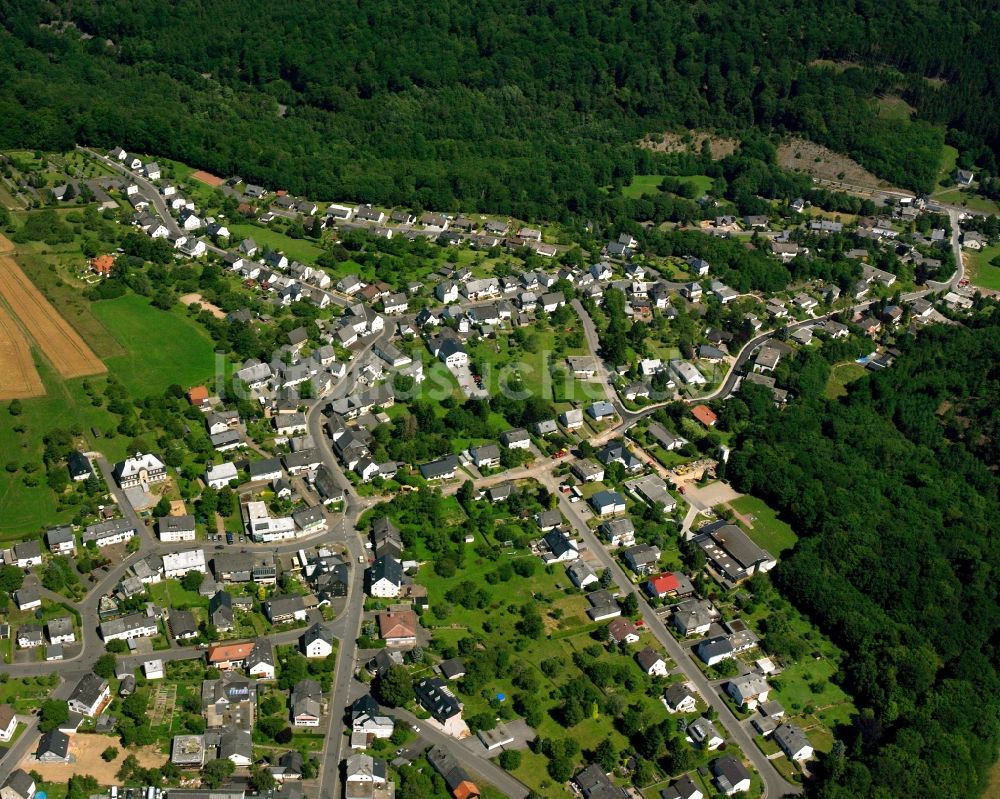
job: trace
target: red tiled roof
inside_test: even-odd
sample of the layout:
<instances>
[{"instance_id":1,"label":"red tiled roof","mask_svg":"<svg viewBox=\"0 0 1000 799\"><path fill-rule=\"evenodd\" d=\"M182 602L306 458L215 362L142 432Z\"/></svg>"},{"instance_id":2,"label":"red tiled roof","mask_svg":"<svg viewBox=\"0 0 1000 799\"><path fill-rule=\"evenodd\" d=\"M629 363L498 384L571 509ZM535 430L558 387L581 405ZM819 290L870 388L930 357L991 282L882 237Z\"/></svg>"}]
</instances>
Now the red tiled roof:
<instances>
[{"instance_id":1,"label":"red tiled roof","mask_svg":"<svg viewBox=\"0 0 1000 799\"><path fill-rule=\"evenodd\" d=\"M692 408L691 412L693 417L707 427L713 426L717 423L718 419L717 415L707 406L703 405L699 405Z\"/></svg>"},{"instance_id":2,"label":"red tiled roof","mask_svg":"<svg viewBox=\"0 0 1000 799\"><path fill-rule=\"evenodd\" d=\"M214 646L209 648L207 652L208 663L212 663L243 660L248 656L255 646L254 642L246 642L235 644Z\"/></svg>"},{"instance_id":3,"label":"red tiled roof","mask_svg":"<svg viewBox=\"0 0 1000 799\"><path fill-rule=\"evenodd\" d=\"M651 579L650 582L654 590L658 595L677 590L681 586L676 576L670 572Z\"/></svg>"}]
</instances>

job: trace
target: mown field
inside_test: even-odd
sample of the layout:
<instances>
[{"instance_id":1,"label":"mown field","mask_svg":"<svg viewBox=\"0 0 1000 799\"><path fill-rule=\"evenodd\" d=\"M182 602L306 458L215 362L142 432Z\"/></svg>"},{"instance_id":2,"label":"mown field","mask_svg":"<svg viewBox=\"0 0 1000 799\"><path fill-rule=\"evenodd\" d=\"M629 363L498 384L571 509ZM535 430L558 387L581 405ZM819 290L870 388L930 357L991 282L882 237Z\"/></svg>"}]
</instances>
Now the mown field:
<instances>
[{"instance_id":1,"label":"mown field","mask_svg":"<svg viewBox=\"0 0 1000 799\"><path fill-rule=\"evenodd\" d=\"M152 307L148 299L137 295L127 295L116 299L100 301L92 305L93 313L123 348L126 354L106 359L109 369L126 387L133 398L161 392L175 382L185 387L211 379L214 367L214 352L211 340L180 311L168 312Z\"/></svg>"},{"instance_id":2,"label":"mown field","mask_svg":"<svg viewBox=\"0 0 1000 799\"><path fill-rule=\"evenodd\" d=\"M993 290L1000 291L1000 266L996 266L992 262L1000 257L1000 244L977 252L968 252L969 278L974 285Z\"/></svg>"},{"instance_id":3,"label":"mown field","mask_svg":"<svg viewBox=\"0 0 1000 799\"><path fill-rule=\"evenodd\" d=\"M256 225L250 224L234 224L229 226L233 243L236 245L245 238L253 238L260 247L268 246L275 250L282 251L289 259L312 263L324 251L311 240L292 238L280 232Z\"/></svg>"}]
</instances>

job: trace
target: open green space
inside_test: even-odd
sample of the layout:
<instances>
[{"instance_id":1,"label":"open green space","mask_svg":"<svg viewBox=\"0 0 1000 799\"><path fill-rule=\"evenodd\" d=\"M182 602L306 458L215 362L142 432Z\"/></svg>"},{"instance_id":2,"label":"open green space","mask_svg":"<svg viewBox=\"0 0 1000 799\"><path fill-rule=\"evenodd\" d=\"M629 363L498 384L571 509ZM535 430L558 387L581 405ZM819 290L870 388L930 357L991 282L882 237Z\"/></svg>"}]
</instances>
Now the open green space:
<instances>
[{"instance_id":1,"label":"open green space","mask_svg":"<svg viewBox=\"0 0 1000 799\"><path fill-rule=\"evenodd\" d=\"M272 229L252 224L234 224L229 226L233 242L237 244L244 238L253 238L260 247L268 246L285 254L289 259L312 263L324 251L311 240L293 238Z\"/></svg>"},{"instance_id":2,"label":"open green space","mask_svg":"<svg viewBox=\"0 0 1000 799\"><path fill-rule=\"evenodd\" d=\"M959 206L989 214L995 214L1000 213L1000 206L995 201L966 189L955 187L936 193L933 198L941 202Z\"/></svg>"},{"instance_id":3,"label":"open green space","mask_svg":"<svg viewBox=\"0 0 1000 799\"><path fill-rule=\"evenodd\" d=\"M186 591L179 580L170 579L148 586L147 591L154 601L176 609L186 609L202 607L208 607L208 598L200 595L197 590L193 591Z\"/></svg>"},{"instance_id":4,"label":"open green space","mask_svg":"<svg viewBox=\"0 0 1000 799\"><path fill-rule=\"evenodd\" d=\"M137 295L127 295L116 299L100 301L93 304L93 312L128 352L124 355L106 359L109 368L135 398L158 392L175 383L186 387L208 380L212 374L215 360L211 340L181 312L168 312L153 308L148 299Z\"/></svg>"},{"instance_id":5,"label":"open green space","mask_svg":"<svg viewBox=\"0 0 1000 799\"><path fill-rule=\"evenodd\" d=\"M992 262L1000 263L1000 245L995 245L977 252L971 251L967 253L969 269L969 279L974 285L993 290L1000 291L1000 267Z\"/></svg>"},{"instance_id":6,"label":"open green space","mask_svg":"<svg viewBox=\"0 0 1000 799\"><path fill-rule=\"evenodd\" d=\"M850 361L834 365L831 370L824 393L827 398L834 399L847 394L847 385L865 376L866 370L864 366L853 361Z\"/></svg>"},{"instance_id":7,"label":"open green space","mask_svg":"<svg viewBox=\"0 0 1000 799\"><path fill-rule=\"evenodd\" d=\"M93 312L93 305L82 295L85 285L70 276L79 272L86 262L78 242L60 245L49 245L39 242L18 243L18 262L25 273L67 321L81 336L101 359L121 355L127 351Z\"/></svg>"},{"instance_id":8,"label":"open green space","mask_svg":"<svg viewBox=\"0 0 1000 799\"><path fill-rule=\"evenodd\" d=\"M948 189L954 187L953 175L957 165L958 151L955 147L946 144L942 147L941 156L936 182L936 187L935 196L938 196Z\"/></svg>"},{"instance_id":9,"label":"open green space","mask_svg":"<svg viewBox=\"0 0 1000 799\"><path fill-rule=\"evenodd\" d=\"M773 555L777 556L783 551L792 547L799 538L788 524L778 518L776 513L761 500L753 496L745 495L729 504L738 513L752 521L752 528L747 531L750 537L759 545L765 548Z\"/></svg>"},{"instance_id":10,"label":"open green space","mask_svg":"<svg viewBox=\"0 0 1000 799\"><path fill-rule=\"evenodd\" d=\"M635 199L645 196L650 196L662 193L660 187L665 176L661 174L640 174L634 176L630 184L622 188L622 196L629 199ZM696 196L702 196L712 187L713 179L705 175L693 175L689 176L671 176L680 182L694 185L696 192Z\"/></svg>"},{"instance_id":11,"label":"open green space","mask_svg":"<svg viewBox=\"0 0 1000 799\"><path fill-rule=\"evenodd\" d=\"M78 432L88 449L98 448L112 462L123 457L129 440L115 432L117 418L108 412L104 406L95 407L84 388L89 382L99 395L103 390L104 380L100 378L83 378L64 382L46 362L36 357L36 366L46 390L44 397L22 400L22 414L13 418L6 410L0 411L0 447L5 463L15 462L20 468L15 473L0 469L0 540L18 540L26 533L39 532L44 526L70 521L76 511L71 507L60 510L55 502L53 493L45 481L45 473L41 468L45 434L57 428ZM34 464L39 468L31 474L23 468L24 464ZM103 434L99 440L94 438L91 428L95 428Z\"/></svg>"}]
</instances>

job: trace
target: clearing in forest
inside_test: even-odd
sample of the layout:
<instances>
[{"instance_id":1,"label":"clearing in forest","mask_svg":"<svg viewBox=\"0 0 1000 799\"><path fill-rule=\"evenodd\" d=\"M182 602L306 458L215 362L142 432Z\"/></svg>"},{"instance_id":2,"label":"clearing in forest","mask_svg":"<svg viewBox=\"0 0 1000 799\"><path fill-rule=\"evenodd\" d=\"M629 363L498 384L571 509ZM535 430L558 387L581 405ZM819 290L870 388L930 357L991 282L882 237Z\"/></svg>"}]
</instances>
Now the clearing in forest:
<instances>
[{"instance_id":1,"label":"clearing in forest","mask_svg":"<svg viewBox=\"0 0 1000 799\"><path fill-rule=\"evenodd\" d=\"M791 137L780 144L777 151L778 162L781 167L797 172L808 174L812 177L857 186L873 188L893 188L885 181L879 178L848 156L835 152L826 147L799 137Z\"/></svg>"},{"instance_id":2,"label":"clearing in forest","mask_svg":"<svg viewBox=\"0 0 1000 799\"><path fill-rule=\"evenodd\" d=\"M660 134L649 134L641 141L639 146L655 151L668 153L683 152L691 149L695 152L700 152L703 144L707 139L711 148L713 159L718 160L726 157L739 150L739 143L737 139L714 134L704 131L693 130L686 133L667 132Z\"/></svg>"},{"instance_id":3,"label":"clearing in forest","mask_svg":"<svg viewBox=\"0 0 1000 799\"><path fill-rule=\"evenodd\" d=\"M14 312L27 332L63 378L72 378L105 373L107 367L41 293L13 259L14 248L12 242L0 235L0 296Z\"/></svg>"}]
</instances>

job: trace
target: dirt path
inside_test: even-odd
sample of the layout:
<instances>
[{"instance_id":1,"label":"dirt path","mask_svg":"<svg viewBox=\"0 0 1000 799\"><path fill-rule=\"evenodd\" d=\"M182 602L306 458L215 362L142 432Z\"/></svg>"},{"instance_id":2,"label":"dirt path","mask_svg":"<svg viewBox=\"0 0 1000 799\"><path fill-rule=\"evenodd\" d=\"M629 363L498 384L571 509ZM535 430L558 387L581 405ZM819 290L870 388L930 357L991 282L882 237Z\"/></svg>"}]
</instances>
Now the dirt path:
<instances>
[{"instance_id":1,"label":"dirt path","mask_svg":"<svg viewBox=\"0 0 1000 799\"><path fill-rule=\"evenodd\" d=\"M15 321L4 308L0 306L0 371L3 375L0 385L0 399L6 400L42 396L46 393L33 361L28 341Z\"/></svg>"},{"instance_id":2,"label":"dirt path","mask_svg":"<svg viewBox=\"0 0 1000 799\"><path fill-rule=\"evenodd\" d=\"M0 255L0 295L15 313L27 332L49 360L61 376L68 378L105 373L107 369L105 365L29 279L10 254ZM13 245L6 237L0 236L0 252L11 253L14 249Z\"/></svg>"}]
</instances>

